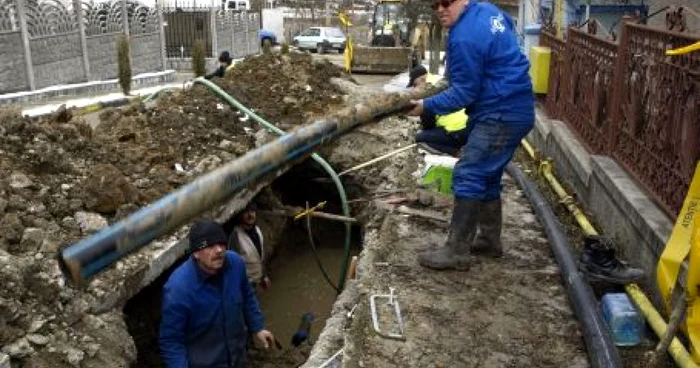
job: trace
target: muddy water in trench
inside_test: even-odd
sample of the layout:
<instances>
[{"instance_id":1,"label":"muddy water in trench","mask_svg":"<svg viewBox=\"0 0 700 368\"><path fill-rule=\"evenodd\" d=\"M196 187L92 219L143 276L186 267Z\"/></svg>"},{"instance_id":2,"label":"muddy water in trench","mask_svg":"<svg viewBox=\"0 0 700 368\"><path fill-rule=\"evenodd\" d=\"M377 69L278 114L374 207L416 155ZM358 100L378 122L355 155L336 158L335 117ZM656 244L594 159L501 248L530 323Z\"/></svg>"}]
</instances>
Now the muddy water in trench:
<instances>
[{"instance_id":1,"label":"muddy water in trench","mask_svg":"<svg viewBox=\"0 0 700 368\"><path fill-rule=\"evenodd\" d=\"M291 347L291 339L298 327L303 313L312 312L316 317L311 329L312 343L317 338L330 314L331 308L336 296L336 292L325 279L318 265L305 228L300 223L289 226L277 248L277 253L269 266L269 274L272 281L272 288L260 294L260 301L265 316L267 328L273 332L285 348ZM314 220L312 224L314 231L318 257L333 284L337 286L344 256L344 226L320 220ZM357 236L353 236L352 254L357 254Z\"/></svg>"}]
</instances>

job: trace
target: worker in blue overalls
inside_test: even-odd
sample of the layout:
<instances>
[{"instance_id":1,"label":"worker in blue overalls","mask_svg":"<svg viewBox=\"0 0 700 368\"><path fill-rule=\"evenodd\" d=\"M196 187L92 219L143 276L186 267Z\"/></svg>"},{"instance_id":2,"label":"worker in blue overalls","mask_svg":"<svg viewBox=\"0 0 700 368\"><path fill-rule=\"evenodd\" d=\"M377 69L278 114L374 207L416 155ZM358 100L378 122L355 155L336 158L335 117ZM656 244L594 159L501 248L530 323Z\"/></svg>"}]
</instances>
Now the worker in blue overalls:
<instances>
[{"instance_id":1,"label":"worker in blue overalls","mask_svg":"<svg viewBox=\"0 0 700 368\"><path fill-rule=\"evenodd\" d=\"M501 240L501 177L506 165L511 159L521 139L532 129L534 122L534 98L529 73L529 62L519 49L513 22L509 15L490 3L483 3L472 0L436 0L434 7L443 26L449 30L446 48L449 88L432 97L417 101L408 115L419 116L425 111L438 115L445 115L465 108L469 116L467 139L453 173L453 190L455 201L447 241L443 247L421 253L418 260L421 265L429 268L467 270L471 263L471 253L484 253L498 257L504 255Z\"/></svg>"}]
</instances>

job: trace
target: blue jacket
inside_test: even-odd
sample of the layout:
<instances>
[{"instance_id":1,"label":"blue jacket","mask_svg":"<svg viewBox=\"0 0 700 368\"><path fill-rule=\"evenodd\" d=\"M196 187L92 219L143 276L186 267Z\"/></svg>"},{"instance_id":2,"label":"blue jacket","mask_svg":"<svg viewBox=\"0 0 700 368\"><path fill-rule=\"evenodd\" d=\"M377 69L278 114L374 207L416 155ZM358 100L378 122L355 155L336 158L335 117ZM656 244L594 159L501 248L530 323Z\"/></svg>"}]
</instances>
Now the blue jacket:
<instances>
[{"instance_id":1,"label":"blue jacket","mask_svg":"<svg viewBox=\"0 0 700 368\"><path fill-rule=\"evenodd\" d=\"M472 0L449 31L447 42L447 73L451 87L441 93L424 100L424 108L435 115L443 115L466 108L471 122L477 122L491 116L498 116L504 121L534 121L534 98L529 71L529 62L519 49L512 18L490 3L478 3Z\"/></svg>"},{"instance_id":2,"label":"blue jacket","mask_svg":"<svg viewBox=\"0 0 700 368\"><path fill-rule=\"evenodd\" d=\"M201 270L193 258L188 259L173 272L164 287L161 325L159 343L164 364L169 368L219 368L228 367L229 362L235 361L245 350L248 329L255 334L264 328L264 321L254 292L247 279L244 261L232 251L227 251L225 264L223 269L221 289L211 282Z\"/></svg>"}]
</instances>

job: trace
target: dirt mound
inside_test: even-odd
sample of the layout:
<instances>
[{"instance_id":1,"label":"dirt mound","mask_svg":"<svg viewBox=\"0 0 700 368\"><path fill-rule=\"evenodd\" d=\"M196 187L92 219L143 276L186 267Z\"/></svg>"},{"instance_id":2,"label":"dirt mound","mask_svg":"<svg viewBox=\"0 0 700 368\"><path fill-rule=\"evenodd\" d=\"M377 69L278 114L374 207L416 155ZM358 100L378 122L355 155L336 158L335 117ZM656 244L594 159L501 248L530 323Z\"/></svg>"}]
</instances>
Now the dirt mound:
<instances>
[{"instance_id":1,"label":"dirt mound","mask_svg":"<svg viewBox=\"0 0 700 368\"><path fill-rule=\"evenodd\" d=\"M150 109L135 105L120 109L108 109L100 114L101 124L94 130L71 111L62 111L52 116L37 118L22 117L17 110L0 109L0 284L0 363L9 356L13 362L26 367L100 366L105 367L128 366L135 358L135 348L127 333L120 311L92 315L101 297L66 286L55 260L55 253L62 247L67 246L163 196L174 189L255 147L255 134L260 127L223 103L207 90L200 86L160 98ZM308 55L266 56L250 58L239 65L229 79L216 81L270 120L299 121L309 111L319 115L335 102L342 102L342 96L329 84L329 78L341 75L337 67L312 63Z\"/></svg>"},{"instance_id":2,"label":"dirt mound","mask_svg":"<svg viewBox=\"0 0 700 368\"><path fill-rule=\"evenodd\" d=\"M327 61L313 61L310 54L300 53L292 53L286 54L271 53L247 58L244 63L237 65L227 73L225 80L216 82L245 105L251 107L262 114L265 119L285 128L304 123L309 119L325 112L334 105L342 104L342 92L328 81L332 78L345 77L341 69Z\"/></svg>"}]
</instances>

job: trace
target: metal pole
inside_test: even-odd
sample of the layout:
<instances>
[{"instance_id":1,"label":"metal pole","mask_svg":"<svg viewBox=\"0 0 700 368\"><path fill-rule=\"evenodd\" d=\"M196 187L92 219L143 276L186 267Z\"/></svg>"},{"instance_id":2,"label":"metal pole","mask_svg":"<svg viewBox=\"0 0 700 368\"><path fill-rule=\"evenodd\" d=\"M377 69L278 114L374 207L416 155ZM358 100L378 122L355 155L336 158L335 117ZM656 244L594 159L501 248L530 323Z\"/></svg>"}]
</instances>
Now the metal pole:
<instances>
[{"instance_id":1,"label":"metal pole","mask_svg":"<svg viewBox=\"0 0 700 368\"><path fill-rule=\"evenodd\" d=\"M195 180L111 226L61 251L58 258L62 270L74 283L81 284L91 277L102 271L121 258L179 227L243 190L275 172L279 168L292 162L298 162L308 157L319 146L327 143L358 125L369 122L386 115L399 112L411 107L411 100L425 97L445 88L445 82L436 87L416 92L387 94L385 98L376 99L341 110L333 115L319 119L255 150Z\"/></svg>"}]
</instances>

